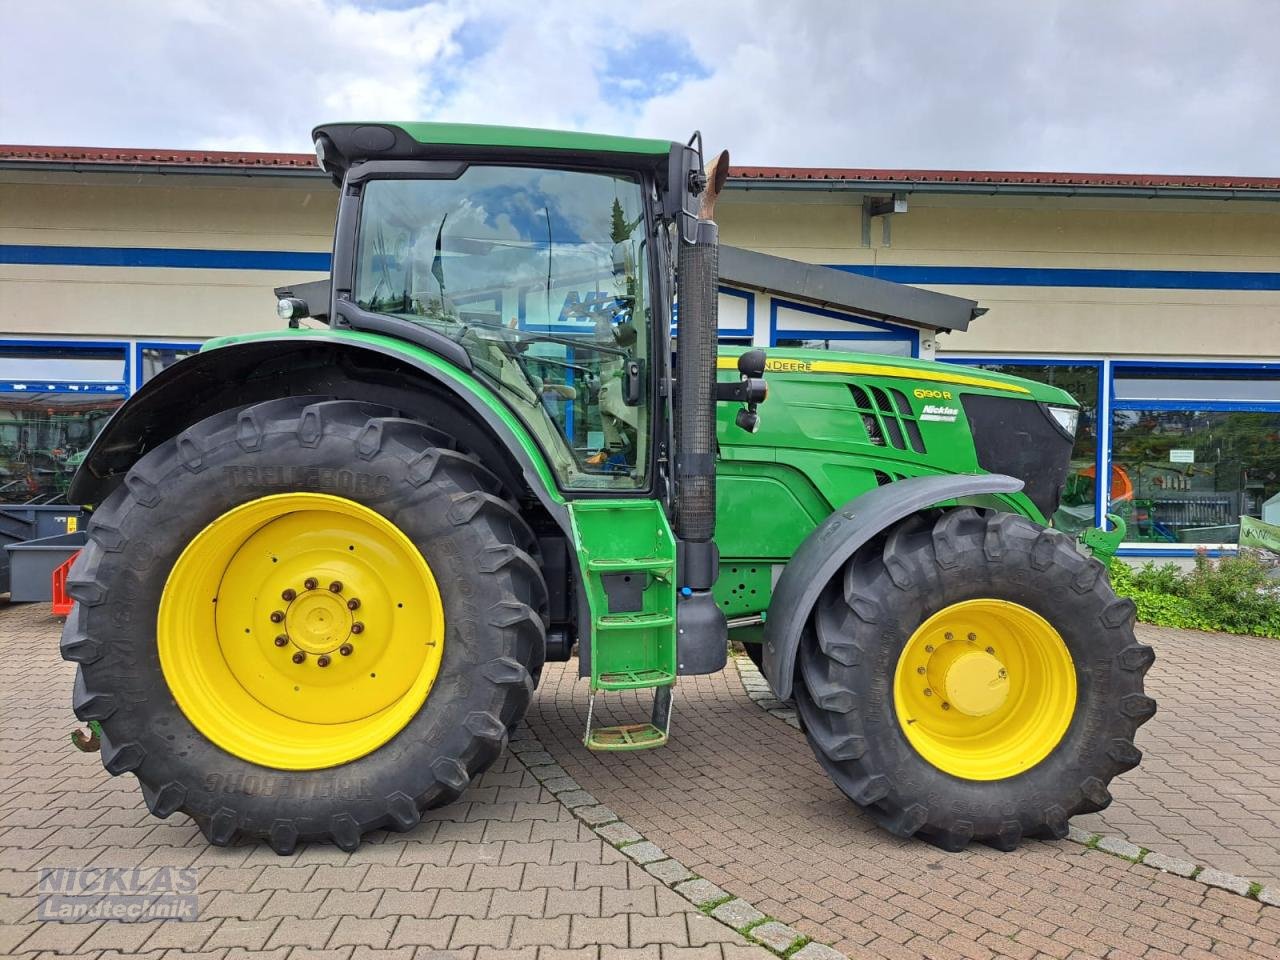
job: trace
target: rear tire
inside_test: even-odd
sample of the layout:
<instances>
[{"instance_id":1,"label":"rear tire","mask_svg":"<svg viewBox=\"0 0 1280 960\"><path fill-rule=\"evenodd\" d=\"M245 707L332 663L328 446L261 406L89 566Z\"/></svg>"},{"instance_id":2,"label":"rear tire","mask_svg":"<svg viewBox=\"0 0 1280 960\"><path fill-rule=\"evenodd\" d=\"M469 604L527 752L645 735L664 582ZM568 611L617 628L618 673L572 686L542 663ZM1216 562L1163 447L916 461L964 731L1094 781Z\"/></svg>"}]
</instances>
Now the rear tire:
<instances>
[{"instance_id":1,"label":"rear tire","mask_svg":"<svg viewBox=\"0 0 1280 960\"><path fill-rule=\"evenodd\" d=\"M1004 850L1014 849L1023 837L1062 838L1071 816L1103 809L1112 801L1106 785L1117 775L1136 766L1142 757L1133 740L1136 729L1156 712L1155 702L1143 694L1143 678L1155 656L1133 636L1134 605L1114 595L1100 562L1079 554L1070 538L1009 513L982 512L967 507L916 515L857 553L821 595L802 636L796 682L797 708L814 753L838 787L888 830L901 837L916 835L953 852L976 840ZM921 625L941 611L969 609L975 601L1029 612L1049 624L1070 655L1057 687L1075 685L1056 745L1046 737L1046 755L1015 775L995 776L1002 768L983 753L992 741L963 743L939 765L990 764L990 779L959 776L926 759L910 740L903 725L926 722L894 701L905 683L922 686L936 678L921 665L902 672L907 645L919 641ZM1027 636L1006 630L1005 645L1026 649ZM958 712L950 704L931 723L954 723ZM1016 735L1008 751L1017 759Z\"/></svg>"},{"instance_id":2,"label":"rear tire","mask_svg":"<svg viewBox=\"0 0 1280 960\"><path fill-rule=\"evenodd\" d=\"M78 718L101 723L103 764L110 774L135 773L152 814L187 813L214 845L264 838L279 855L291 853L299 841L328 840L349 851L372 829L413 829L424 810L451 802L503 752L508 730L526 711L544 655L547 589L534 555L537 540L489 471L454 446L448 434L373 404L288 397L213 416L147 453L93 515L88 526L89 541L69 577L69 591L77 602L63 630L62 655L78 664L73 705ZM337 765L314 769L280 769L248 761L214 744L177 705L157 651L157 615L170 573L185 548L214 521L237 507L275 494L322 493L358 504L391 521L426 560L443 604L443 653L425 701L397 732L371 752Z\"/></svg>"}]
</instances>

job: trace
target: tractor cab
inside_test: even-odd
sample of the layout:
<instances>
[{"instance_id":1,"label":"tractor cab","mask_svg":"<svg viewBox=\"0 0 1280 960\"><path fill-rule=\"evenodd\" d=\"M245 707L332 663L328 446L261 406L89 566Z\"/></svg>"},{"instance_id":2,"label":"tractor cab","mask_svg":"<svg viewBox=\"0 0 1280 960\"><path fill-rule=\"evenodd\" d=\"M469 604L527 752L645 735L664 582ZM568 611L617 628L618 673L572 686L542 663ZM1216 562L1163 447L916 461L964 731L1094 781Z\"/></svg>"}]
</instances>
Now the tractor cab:
<instances>
[{"instance_id":1,"label":"tractor cab","mask_svg":"<svg viewBox=\"0 0 1280 960\"><path fill-rule=\"evenodd\" d=\"M373 125L335 124L314 131L318 161L342 185L328 313L334 327L389 333L429 342L464 364L495 392L536 438L563 491L652 491L666 447L660 441L667 424L673 244L680 241L674 215L691 210L700 158L692 148L662 141L510 129L504 142L492 128L434 124Z\"/></svg>"}]
</instances>

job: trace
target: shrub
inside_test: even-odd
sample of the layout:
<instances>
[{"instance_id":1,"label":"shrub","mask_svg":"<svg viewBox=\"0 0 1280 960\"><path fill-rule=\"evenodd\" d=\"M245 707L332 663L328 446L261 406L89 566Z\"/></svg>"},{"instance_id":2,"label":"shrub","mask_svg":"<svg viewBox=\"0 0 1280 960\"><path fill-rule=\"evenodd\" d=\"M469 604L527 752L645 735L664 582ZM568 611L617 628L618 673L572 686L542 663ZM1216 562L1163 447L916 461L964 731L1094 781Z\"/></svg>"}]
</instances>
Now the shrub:
<instances>
[{"instance_id":1,"label":"shrub","mask_svg":"<svg viewBox=\"0 0 1280 960\"><path fill-rule=\"evenodd\" d=\"M1136 589L1182 597L1183 573L1176 564L1167 563L1158 567L1149 561L1134 573L1133 582Z\"/></svg>"},{"instance_id":2,"label":"shrub","mask_svg":"<svg viewBox=\"0 0 1280 960\"><path fill-rule=\"evenodd\" d=\"M1118 595L1133 599L1138 609L1138 619L1151 624L1280 638L1280 581L1269 576L1270 566L1260 551L1241 549L1238 554L1215 561L1202 554L1196 557L1194 569L1184 574L1174 563L1158 567L1149 563L1135 570L1120 562L1113 563L1110 574L1112 584Z\"/></svg>"}]
</instances>

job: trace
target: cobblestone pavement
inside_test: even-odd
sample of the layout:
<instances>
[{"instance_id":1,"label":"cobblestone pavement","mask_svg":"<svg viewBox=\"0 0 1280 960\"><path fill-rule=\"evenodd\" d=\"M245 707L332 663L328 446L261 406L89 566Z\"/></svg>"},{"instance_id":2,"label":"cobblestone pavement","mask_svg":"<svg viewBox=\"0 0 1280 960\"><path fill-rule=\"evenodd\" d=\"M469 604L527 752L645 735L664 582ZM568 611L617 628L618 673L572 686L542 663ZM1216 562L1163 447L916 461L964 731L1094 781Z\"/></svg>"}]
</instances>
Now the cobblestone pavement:
<instances>
[{"instance_id":1,"label":"cobblestone pavement","mask_svg":"<svg viewBox=\"0 0 1280 960\"><path fill-rule=\"evenodd\" d=\"M219 960L253 954L281 960L347 960L384 957L400 960L600 960L770 960L774 957L698 910L601 839L542 787L511 754L468 790L463 801L436 812L409 834L376 834L352 855L328 846L308 846L292 858L279 858L263 845L213 849L183 816L158 821L146 811L132 776L109 778L96 755L76 752L67 738L75 723L69 704L73 667L57 657L58 626L44 604L0 609L0 957L139 956L152 960ZM35 889L40 867L198 867L199 917L197 921L34 923Z\"/></svg>"},{"instance_id":2,"label":"cobblestone pavement","mask_svg":"<svg viewBox=\"0 0 1280 960\"><path fill-rule=\"evenodd\" d=\"M591 755L580 746L588 692L572 664L548 666L529 718L533 731L568 772L639 831L696 872L782 921L855 957L1246 957L1280 959L1280 909L1065 842L1032 842L1010 855L979 847L948 855L920 842L902 842L880 831L829 783L801 734L748 700L735 670L679 683L670 746L630 755ZM1081 818L1080 825L1111 833L1126 832L1167 853L1194 852L1202 864L1264 876L1279 844L1274 830L1280 803L1280 724L1273 690L1280 679L1280 644L1188 632L1142 628L1143 639L1156 645L1160 655L1149 677L1162 709L1138 734L1148 761L1114 788L1117 800L1102 818ZM648 706L635 694L609 694L595 702L599 724L647 718Z\"/></svg>"},{"instance_id":3,"label":"cobblestone pavement","mask_svg":"<svg viewBox=\"0 0 1280 960\"><path fill-rule=\"evenodd\" d=\"M1137 844L1270 884L1280 884L1280 695L1280 641L1141 625L1140 637L1155 647L1158 656L1147 677L1148 692L1159 701L1159 712L1139 731L1138 744L1144 752L1143 765L1112 784L1115 803L1102 813L1076 819L1075 824L1089 831L1123 836Z\"/></svg>"}]
</instances>

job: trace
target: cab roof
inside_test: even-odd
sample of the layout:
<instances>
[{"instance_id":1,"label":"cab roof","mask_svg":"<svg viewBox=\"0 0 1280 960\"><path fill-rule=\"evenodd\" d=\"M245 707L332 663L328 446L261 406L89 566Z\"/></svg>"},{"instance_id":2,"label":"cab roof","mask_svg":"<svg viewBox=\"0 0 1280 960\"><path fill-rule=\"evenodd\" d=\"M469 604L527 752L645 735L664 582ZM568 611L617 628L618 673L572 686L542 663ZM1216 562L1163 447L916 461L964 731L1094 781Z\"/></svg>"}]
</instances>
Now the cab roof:
<instances>
[{"instance_id":1,"label":"cab roof","mask_svg":"<svg viewBox=\"0 0 1280 960\"><path fill-rule=\"evenodd\" d=\"M543 129L492 125L410 122L392 124L405 132L419 143L554 149L597 152L610 152L667 156L673 144L665 140Z\"/></svg>"},{"instance_id":2,"label":"cab roof","mask_svg":"<svg viewBox=\"0 0 1280 960\"><path fill-rule=\"evenodd\" d=\"M603 162L611 165L625 162L656 166L667 159L676 145L672 141L520 127L420 122L371 121L322 124L312 131L313 140L325 137L338 156L331 158L343 166L374 159L412 159L428 157L485 157L515 155L550 157L566 155L589 162Z\"/></svg>"}]
</instances>

